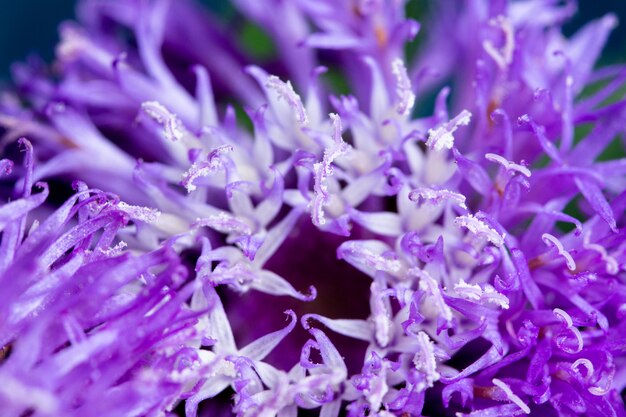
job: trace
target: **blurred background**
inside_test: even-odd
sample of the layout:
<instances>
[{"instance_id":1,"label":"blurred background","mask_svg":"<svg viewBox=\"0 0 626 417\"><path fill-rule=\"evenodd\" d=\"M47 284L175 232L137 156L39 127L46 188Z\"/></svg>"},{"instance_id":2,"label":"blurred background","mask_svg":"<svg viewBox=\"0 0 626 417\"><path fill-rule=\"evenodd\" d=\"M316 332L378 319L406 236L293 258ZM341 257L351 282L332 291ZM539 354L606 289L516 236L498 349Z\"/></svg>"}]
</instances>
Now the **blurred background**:
<instances>
[{"instance_id":1,"label":"blurred background","mask_svg":"<svg viewBox=\"0 0 626 417\"><path fill-rule=\"evenodd\" d=\"M61 21L73 18L76 0L0 0L1 11L0 18L0 80L6 82L10 75L9 69L11 63L17 60L23 60L30 54L36 54L41 56L47 61L52 60L54 53L54 47L58 39L57 26ZM599 1L585 0L579 0L579 12L575 19L564 28L567 33L572 33L585 22L610 12L616 13L621 23L613 33L610 39L603 58L604 63L626 60L626 0L603 0ZM225 15L233 14L227 0L203 0L202 2L216 12ZM422 2L425 0L410 0L414 2Z\"/></svg>"},{"instance_id":2,"label":"blurred background","mask_svg":"<svg viewBox=\"0 0 626 417\"><path fill-rule=\"evenodd\" d=\"M24 60L29 54L35 54L43 57L45 61L50 62L54 56L54 48L58 41L58 34L57 29L60 22L73 19L75 15L75 6L78 0L0 0L0 82L6 82L10 76L10 66L12 62ZM233 13L228 0L199 0L218 14L228 15Z\"/></svg>"}]
</instances>

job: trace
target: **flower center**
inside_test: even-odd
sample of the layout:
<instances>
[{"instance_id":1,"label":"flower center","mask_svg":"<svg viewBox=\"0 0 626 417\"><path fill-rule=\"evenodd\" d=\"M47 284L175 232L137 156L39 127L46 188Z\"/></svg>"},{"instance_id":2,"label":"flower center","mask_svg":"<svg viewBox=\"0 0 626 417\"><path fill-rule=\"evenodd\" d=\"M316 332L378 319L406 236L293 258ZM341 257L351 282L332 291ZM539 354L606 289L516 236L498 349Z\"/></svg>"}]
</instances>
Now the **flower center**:
<instances>
[{"instance_id":1,"label":"flower center","mask_svg":"<svg viewBox=\"0 0 626 417\"><path fill-rule=\"evenodd\" d=\"M317 298L310 302L304 302L288 297L278 297L253 291L241 295L230 292L225 293L223 299L237 342L240 347L267 333L277 330L284 326L284 310L293 309L299 318L309 312L333 318L367 319L369 312L369 290L371 279L342 260L338 260L336 253L338 247L346 238L322 232L312 225L308 217L303 217L281 247L267 263L265 268L274 272L285 278L298 290L306 292L310 284L317 288ZM310 336L301 326L297 327L271 354L267 361L285 369L291 368L299 359L300 349ZM358 341L326 331L341 353L362 350ZM345 353L346 360L355 363L347 363L349 369L359 370L362 366L362 355ZM364 233L359 229L355 229L351 238L361 238L355 236Z\"/></svg>"}]
</instances>

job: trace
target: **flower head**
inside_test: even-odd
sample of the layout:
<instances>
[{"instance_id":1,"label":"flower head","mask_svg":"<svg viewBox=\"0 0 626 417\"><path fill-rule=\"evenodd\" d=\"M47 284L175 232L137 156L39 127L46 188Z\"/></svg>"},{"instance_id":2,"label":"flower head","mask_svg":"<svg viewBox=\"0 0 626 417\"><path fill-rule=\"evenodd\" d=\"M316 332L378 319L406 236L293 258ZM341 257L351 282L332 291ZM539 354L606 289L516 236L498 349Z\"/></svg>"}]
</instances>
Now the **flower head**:
<instances>
[{"instance_id":1,"label":"flower head","mask_svg":"<svg viewBox=\"0 0 626 417\"><path fill-rule=\"evenodd\" d=\"M605 152L620 141L626 115L624 98L613 99L625 80L623 66L593 68L616 18L610 15L588 24L568 40L559 29L573 11L571 2L442 2L431 7L424 43L415 57L403 58L403 46L417 35L419 24L406 16L403 1L234 2L240 14L267 32L277 48L269 62L259 62L233 41L237 35L189 2L83 0L78 24L63 24L57 55L59 79L49 79L35 68L18 65L16 81L29 108L2 103L0 123L7 129L7 139L28 134L43 160L35 167L32 148L27 140L23 174L11 180L15 197L0 208L2 294L0 332L2 352L0 398L15 415L32 411L44 415L159 415L183 412L190 417L231 411L240 416L291 416L304 409L319 409L322 416L489 415L624 415L624 404L626 284L626 172L623 154ZM78 177L105 192L77 181L75 195L38 223L28 221L27 214L42 211L50 190L41 180L62 175ZM345 75L351 95L332 94L326 70ZM436 94L434 107L422 116L426 96ZM2 159L0 171L9 173L13 163ZM434 88L453 78L455 87Z\"/></svg>"}]
</instances>

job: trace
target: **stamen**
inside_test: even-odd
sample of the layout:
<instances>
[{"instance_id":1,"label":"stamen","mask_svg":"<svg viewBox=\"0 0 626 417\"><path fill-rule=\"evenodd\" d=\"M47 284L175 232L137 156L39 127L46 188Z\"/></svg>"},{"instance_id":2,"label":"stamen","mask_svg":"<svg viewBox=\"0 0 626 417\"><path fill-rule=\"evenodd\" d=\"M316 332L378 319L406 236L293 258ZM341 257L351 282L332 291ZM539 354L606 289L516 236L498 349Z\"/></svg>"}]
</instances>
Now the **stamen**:
<instances>
[{"instance_id":1,"label":"stamen","mask_svg":"<svg viewBox=\"0 0 626 417\"><path fill-rule=\"evenodd\" d=\"M433 205L439 204L445 200L453 202L463 209L468 209L465 203L466 199L465 196L459 193L443 189L438 190L429 188L421 188L413 190L409 194L409 199L419 204L421 199Z\"/></svg>"},{"instance_id":2,"label":"stamen","mask_svg":"<svg viewBox=\"0 0 626 417\"><path fill-rule=\"evenodd\" d=\"M332 164L334 160L348 151L351 147L344 142L341 136L342 126L340 116L332 113L328 115L331 119L333 128L333 143L330 147L325 149L322 161L318 162L313 165L314 177L314 196L311 205L311 214L313 222L316 226L320 226L325 225L326 221L323 207L330 202L330 196L328 192L328 178L333 175L333 169Z\"/></svg>"},{"instance_id":3,"label":"stamen","mask_svg":"<svg viewBox=\"0 0 626 417\"><path fill-rule=\"evenodd\" d=\"M433 387L434 383L439 380L441 375L439 373L436 369L437 365L436 358L434 352L434 344L426 333L422 331L417 333L417 336L418 349L414 357L413 362L417 370L424 374L426 378L427 387Z\"/></svg>"},{"instance_id":4,"label":"stamen","mask_svg":"<svg viewBox=\"0 0 626 417\"><path fill-rule=\"evenodd\" d=\"M496 305L504 309L509 309L509 300L505 295L500 293L492 286L486 283L484 289L476 284L469 284L462 280L453 286L455 291L458 296L467 300L481 302L488 302Z\"/></svg>"},{"instance_id":5,"label":"stamen","mask_svg":"<svg viewBox=\"0 0 626 417\"><path fill-rule=\"evenodd\" d=\"M155 101L148 101L141 104L142 110L152 119L164 128L164 134L167 139L173 142L180 140L183 138L185 131L183 124L177 116L173 113L172 113L162 105Z\"/></svg>"},{"instance_id":6,"label":"stamen","mask_svg":"<svg viewBox=\"0 0 626 417\"><path fill-rule=\"evenodd\" d=\"M412 90L412 86L405 66L403 62L399 57L392 62L392 72L396 79L396 93L398 98L398 102L396 108L398 114L403 115L408 115L410 114L415 102L415 95Z\"/></svg>"},{"instance_id":7,"label":"stamen","mask_svg":"<svg viewBox=\"0 0 626 417\"><path fill-rule=\"evenodd\" d=\"M252 227L244 221L226 212L220 212L219 214L210 216L204 219L197 219L193 226L195 227L202 226L209 227L223 233L233 233L243 235L248 235L252 234Z\"/></svg>"},{"instance_id":8,"label":"stamen","mask_svg":"<svg viewBox=\"0 0 626 417\"><path fill-rule=\"evenodd\" d=\"M454 138L453 134L459 127L468 125L470 123L472 114L468 110L464 110L451 120L434 129L430 129L428 132L428 138L426 144L429 148L438 151L444 149L451 149L454 144Z\"/></svg>"},{"instance_id":9,"label":"stamen","mask_svg":"<svg viewBox=\"0 0 626 417\"><path fill-rule=\"evenodd\" d=\"M371 285L371 289L370 306L372 314L372 318L374 323L376 341L380 347L387 347L391 341L393 334L393 322L391 321L389 309L388 309L384 299L385 296L384 289L377 281L373 281Z\"/></svg>"},{"instance_id":10,"label":"stamen","mask_svg":"<svg viewBox=\"0 0 626 417\"><path fill-rule=\"evenodd\" d=\"M159 218L161 214L159 210L147 207L137 206L128 204L124 202L119 202L116 207L123 212L129 215L131 219L135 220L139 220L146 223L151 224L156 222Z\"/></svg>"},{"instance_id":11,"label":"stamen","mask_svg":"<svg viewBox=\"0 0 626 417\"><path fill-rule=\"evenodd\" d=\"M290 81L284 82L280 80L277 76L271 75L267 79L265 84L267 88L273 90L278 98L286 101L291 108L296 112L295 114L297 122L302 126L307 126L309 122L304 106L300 97L294 90Z\"/></svg>"},{"instance_id":12,"label":"stamen","mask_svg":"<svg viewBox=\"0 0 626 417\"><path fill-rule=\"evenodd\" d=\"M223 155L233 151L233 147L229 145L222 145L212 150L205 161L199 162L194 162L188 171L183 174L183 179L181 183L187 190L189 193L197 189L197 186L193 182L198 178L207 176L224 168Z\"/></svg>"},{"instance_id":13,"label":"stamen","mask_svg":"<svg viewBox=\"0 0 626 417\"><path fill-rule=\"evenodd\" d=\"M489 241L497 247L501 247L504 243L504 237L485 223L471 214L460 216L455 219L454 223L462 227L466 228L472 233Z\"/></svg>"}]
</instances>

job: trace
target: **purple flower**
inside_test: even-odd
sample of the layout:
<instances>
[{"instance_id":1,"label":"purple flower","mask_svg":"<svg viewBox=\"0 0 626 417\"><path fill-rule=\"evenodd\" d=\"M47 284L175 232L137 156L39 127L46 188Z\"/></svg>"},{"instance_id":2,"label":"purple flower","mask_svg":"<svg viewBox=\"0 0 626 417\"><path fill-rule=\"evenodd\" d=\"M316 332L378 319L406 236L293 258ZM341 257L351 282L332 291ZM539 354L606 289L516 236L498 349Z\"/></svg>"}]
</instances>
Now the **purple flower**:
<instances>
[{"instance_id":1,"label":"purple flower","mask_svg":"<svg viewBox=\"0 0 626 417\"><path fill-rule=\"evenodd\" d=\"M197 374L209 368L192 346L199 337L194 328L200 315L184 305L197 284L185 283L186 275L173 247L174 241L164 243L159 250L136 255L124 251L125 242L119 239L124 229L155 219L151 211L126 204L110 194L76 183L76 194L42 220L29 222L26 217L48 198L48 184L36 183L41 192L32 195L33 149L28 141L20 140L25 156L23 180L16 188L16 199L2 206L2 244L0 248L2 293L2 314L0 343L3 347L0 373L4 382L0 393L3 415L82 415L147 414L171 408Z\"/></svg>"},{"instance_id":2,"label":"purple flower","mask_svg":"<svg viewBox=\"0 0 626 417\"><path fill-rule=\"evenodd\" d=\"M0 306L0 404L8 415L184 415L294 416L311 409L323 416L502 415L625 416L626 362L626 158L623 139L626 103L621 95L626 69L622 66L594 67L616 18L610 15L588 24L568 40L559 29L575 10L573 2L532 1L448 2L433 4L424 24L423 40L415 57L404 57L404 46L416 36L420 25L406 16L403 1L286 2L237 0L235 25L246 18L265 31L277 48L273 56L260 60L246 54L237 32L189 2L82 0L77 23L62 24L54 79L40 63L15 66L16 92L0 101L0 124L6 128L5 144L25 134L36 144L38 164L29 141L20 140L26 154L23 171L5 181L15 189L1 210L0 280L4 283ZM74 184L75 194L62 204L51 198L44 180L78 178ZM352 94L332 93L327 72L345 77ZM437 96L429 116L421 117L429 95ZM3 158L0 170L9 174L13 163Z\"/></svg>"}]
</instances>

